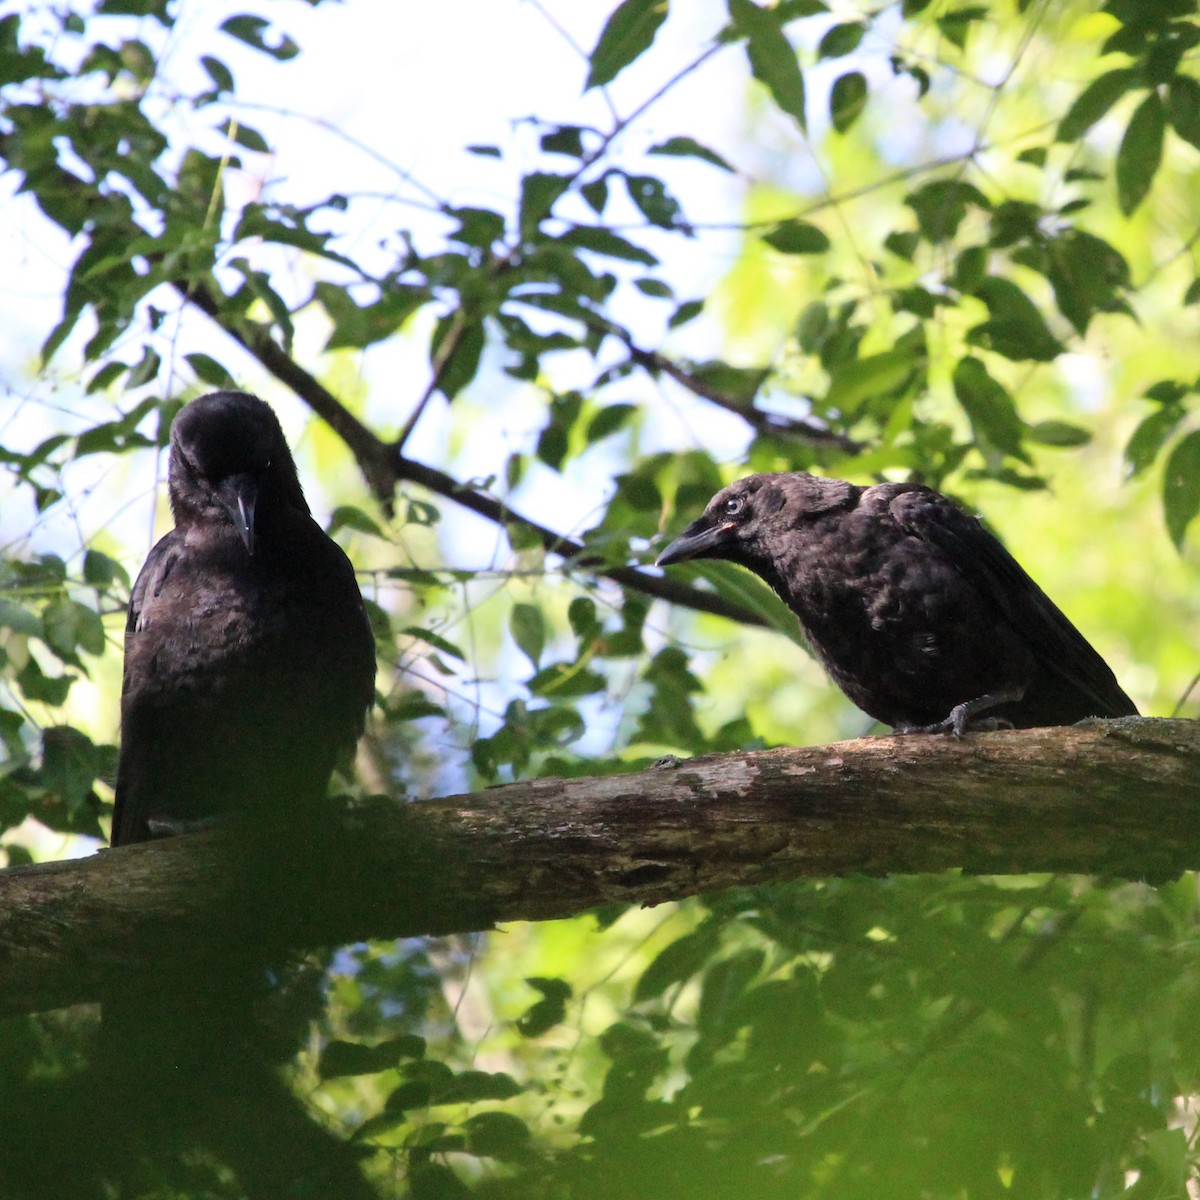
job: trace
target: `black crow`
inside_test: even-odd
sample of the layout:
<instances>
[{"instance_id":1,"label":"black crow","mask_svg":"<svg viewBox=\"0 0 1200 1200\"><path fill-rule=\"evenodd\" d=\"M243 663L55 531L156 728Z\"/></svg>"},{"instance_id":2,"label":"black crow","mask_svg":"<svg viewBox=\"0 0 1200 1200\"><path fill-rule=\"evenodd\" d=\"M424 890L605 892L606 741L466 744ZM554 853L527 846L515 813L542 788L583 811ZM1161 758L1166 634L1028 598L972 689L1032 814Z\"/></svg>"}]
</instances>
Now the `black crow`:
<instances>
[{"instance_id":1,"label":"black crow","mask_svg":"<svg viewBox=\"0 0 1200 1200\"><path fill-rule=\"evenodd\" d=\"M312 519L280 424L268 404L243 392L217 392L194 400L179 412L170 431L169 494L176 527L154 546L133 588L126 631L121 746L111 844L117 846L188 827L222 812L277 819L322 799L336 761L353 750L374 694L375 655L372 635L352 566L346 556Z\"/></svg>"},{"instance_id":2,"label":"black crow","mask_svg":"<svg viewBox=\"0 0 1200 1200\"><path fill-rule=\"evenodd\" d=\"M802 473L751 474L714 495L702 515L660 553L658 565L709 557L744 565L765 580L796 614L808 642L835 682L864 712L902 732L964 732L967 728L1028 727L1070 724L1088 717L1113 718L1138 714L1106 663L991 533L948 498L922 485L890 483L864 487Z\"/></svg>"}]
</instances>

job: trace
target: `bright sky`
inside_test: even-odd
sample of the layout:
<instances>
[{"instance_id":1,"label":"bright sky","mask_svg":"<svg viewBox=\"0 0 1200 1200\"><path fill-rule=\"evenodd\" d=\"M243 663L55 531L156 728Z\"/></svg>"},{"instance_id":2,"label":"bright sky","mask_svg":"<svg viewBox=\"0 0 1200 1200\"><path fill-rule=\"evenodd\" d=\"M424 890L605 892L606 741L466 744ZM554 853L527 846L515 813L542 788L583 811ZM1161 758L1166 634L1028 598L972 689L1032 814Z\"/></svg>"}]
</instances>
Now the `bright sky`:
<instances>
[{"instance_id":1,"label":"bright sky","mask_svg":"<svg viewBox=\"0 0 1200 1200\"><path fill-rule=\"evenodd\" d=\"M233 70L244 115L275 147L272 157L241 152L244 169L225 178L231 196L263 195L303 204L337 191L379 197L353 211L347 239L352 254L369 260L378 244L396 245L395 230L410 228L426 249L436 246L447 225L423 208L432 198L509 209L519 176L533 165L539 132L524 120L532 116L604 126L612 121L604 96L582 92L587 66L582 53L594 46L612 0L447 0L436 5L357 0L342 4L276 4L266 7L302 48L299 57L282 65L217 31L223 19L246 8L223 0L191 0L179 6L179 20L165 51L161 102L175 124L215 154L224 148L207 130L221 123L215 108L191 116L169 105L171 90L204 86L198 57L213 53ZM74 252L43 220L28 197L13 198L15 179L1 182L0 269L0 440L23 448L108 408L109 398L80 399L69 351L46 373L40 372L36 349L59 315L63 278ZM660 100L614 150L636 153L674 133L694 133L736 164L746 85L744 55L727 50ZM26 505L6 504L0 538L4 543L35 527L38 539L75 545L103 527L145 545L150 535L149 492L134 485L146 468L136 460L117 466L116 488L102 487L99 473L113 464L77 464L75 487L98 499L85 511L36 520ZM724 15L724 4L698 0L676 10L657 37L651 66L635 62L608 91L616 111L626 115L703 48ZM428 380L427 326L367 352L361 364L372 422L398 428ZM536 404L521 405L518 389L493 370L478 432L457 461L461 472L485 474L497 469L496 439L514 445L543 418ZM736 235L713 233L689 243L675 237L646 241L664 259L681 298L706 293L737 251ZM692 161L659 158L655 168L689 197L689 217L700 222L736 222L743 181ZM440 450L447 436L444 406L433 405L410 443L415 452ZM296 298L311 285L310 267L295 256L275 280L285 291L292 271ZM284 394L270 395L294 438L306 414ZM220 334L192 323L210 349L237 370L238 360ZM667 306L645 303L647 341L656 345ZM464 146L483 142L504 147L503 161L464 152ZM170 357L156 388L158 394L174 392L186 376L170 376ZM140 337L117 347L130 363L140 358ZM713 431L720 438L745 434L719 417ZM135 23L108 21L111 39L127 35ZM557 357L564 387L577 382L564 355ZM593 502L575 503L571 523L586 519ZM697 358L713 355L714 344L690 347ZM147 21L138 32L149 38L158 28ZM701 321L693 336L712 339ZM667 437L675 443L685 431L675 427Z\"/></svg>"}]
</instances>

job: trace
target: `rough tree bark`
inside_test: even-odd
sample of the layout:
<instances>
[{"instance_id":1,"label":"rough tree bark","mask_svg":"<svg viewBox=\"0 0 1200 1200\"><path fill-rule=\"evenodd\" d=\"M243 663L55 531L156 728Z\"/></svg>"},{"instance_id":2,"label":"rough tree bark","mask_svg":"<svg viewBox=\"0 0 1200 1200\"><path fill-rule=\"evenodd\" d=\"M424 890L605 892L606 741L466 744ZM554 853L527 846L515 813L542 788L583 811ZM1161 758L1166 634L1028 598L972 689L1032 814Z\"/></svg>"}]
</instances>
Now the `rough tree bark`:
<instances>
[{"instance_id":1,"label":"rough tree bark","mask_svg":"<svg viewBox=\"0 0 1200 1200\"><path fill-rule=\"evenodd\" d=\"M916 873L958 868L977 873L1068 871L1156 881L1200 865L1200 722L1127 719L1054 729L938 737L880 737L815 747L676 760L621 776L516 783L476 794L402 805L383 801L348 811L317 835L285 834L286 848L265 840L249 859L228 830L183 836L73 861L0 871L0 1014L39 1010L102 997L125 969L230 952L240 942L262 953L380 938L482 929L500 922L566 917L612 901L647 905L736 886L851 873Z\"/></svg>"}]
</instances>

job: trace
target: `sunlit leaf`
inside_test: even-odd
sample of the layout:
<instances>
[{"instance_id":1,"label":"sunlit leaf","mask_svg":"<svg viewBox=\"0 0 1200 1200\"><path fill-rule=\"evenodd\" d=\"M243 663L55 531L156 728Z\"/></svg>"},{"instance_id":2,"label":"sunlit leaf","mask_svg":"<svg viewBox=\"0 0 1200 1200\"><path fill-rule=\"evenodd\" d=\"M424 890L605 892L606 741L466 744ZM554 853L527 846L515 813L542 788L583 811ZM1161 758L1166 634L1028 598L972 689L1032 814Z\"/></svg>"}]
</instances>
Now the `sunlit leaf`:
<instances>
[{"instance_id":1,"label":"sunlit leaf","mask_svg":"<svg viewBox=\"0 0 1200 1200\"><path fill-rule=\"evenodd\" d=\"M517 603L511 608L509 626L514 640L536 670L546 645L546 630L545 623L540 607L527 603Z\"/></svg>"},{"instance_id":2,"label":"sunlit leaf","mask_svg":"<svg viewBox=\"0 0 1200 1200\"><path fill-rule=\"evenodd\" d=\"M1149 191L1161 160L1166 118L1164 107L1156 91L1151 91L1135 111L1123 138L1116 158L1116 174L1119 203L1123 212L1128 216L1139 206Z\"/></svg>"},{"instance_id":3,"label":"sunlit leaf","mask_svg":"<svg viewBox=\"0 0 1200 1200\"><path fill-rule=\"evenodd\" d=\"M787 254L805 254L822 253L830 248L829 238L816 225L797 219L789 219L778 224L762 236L762 240L779 252Z\"/></svg>"},{"instance_id":4,"label":"sunlit leaf","mask_svg":"<svg viewBox=\"0 0 1200 1200\"><path fill-rule=\"evenodd\" d=\"M1062 142L1076 141L1093 125L1103 117L1109 110L1130 88L1135 83L1136 73L1132 68L1119 68L1107 72L1091 82L1076 98L1058 126L1057 139Z\"/></svg>"},{"instance_id":5,"label":"sunlit leaf","mask_svg":"<svg viewBox=\"0 0 1200 1200\"><path fill-rule=\"evenodd\" d=\"M866 105L868 90L866 77L861 72L855 71L846 73L838 78L831 89L830 102L830 113L833 126L840 133L846 132L861 114Z\"/></svg>"},{"instance_id":6,"label":"sunlit leaf","mask_svg":"<svg viewBox=\"0 0 1200 1200\"><path fill-rule=\"evenodd\" d=\"M1175 546L1181 550L1188 526L1200 510L1200 431L1193 431L1182 438L1170 452L1165 465L1163 483L1163 503L1168 531Z\"/></svg>"},{"instance_id":7,"label":"sunlit leaf","mask_svg":"<svg viewBox=\"0 0 1200 1200\"><path fill-rule=\"evenodd\" d=\"M589 57L590 67L584 90L608 84L627 66L649 48L668 13L668 0L623 0L610 15L595 47Z\"/></svg>"},{"instance_id":8,"label":"sunlit leaf","mask_svg":"<svg viewBox=\"0 0 1200 1200\"><path fill-rule=\"evenodd\" d=\"M989 374L983 363L977 358L969 356L959 361L954 370L953 381L956 396L969 418L979 437L1005 453L1021 455L1024 425L1007 390Z\"/></svg>"},{"instance_id":9,"label":"sunlit leaf","mask_svg":"<svg viewBox=\"0 0 1200 1200\"><path fill-rule=\"evenodd\" d=\"M243 14L228 18L220 26L222 31L252 47L280 61L285 61L294 57L300 52L297 44L286 34L280 33L270 36L271 22L259 16Z\"/></svg>"},{"instance_id":10,"label":"sunlit leaf","mask_svg":"<svg viewBox=\"0 0 1200 1200\"><path fill-rule=\"evenodd\" d=\"M690 157L700 159L731 173L734 169L722 156L701 144L693 138L685 136L677 136L668 139L650 148L647 153L677 157Z\"/></svg>"},{"instance_id":11,"label":"sunlit leaf","mask_svg":"<svg viewBox=\"0 0 1200 1200\"><path fill-rule=\"evenodd\" d=\"M802 129L806 129L805 92L804 80L795 51L783 33L777 14L756 4L753 0L728 0L728 8L737 33L746 39L746 50L752 73L765 86L780 109L794 118Z\"/></svg>"}]
</instances>

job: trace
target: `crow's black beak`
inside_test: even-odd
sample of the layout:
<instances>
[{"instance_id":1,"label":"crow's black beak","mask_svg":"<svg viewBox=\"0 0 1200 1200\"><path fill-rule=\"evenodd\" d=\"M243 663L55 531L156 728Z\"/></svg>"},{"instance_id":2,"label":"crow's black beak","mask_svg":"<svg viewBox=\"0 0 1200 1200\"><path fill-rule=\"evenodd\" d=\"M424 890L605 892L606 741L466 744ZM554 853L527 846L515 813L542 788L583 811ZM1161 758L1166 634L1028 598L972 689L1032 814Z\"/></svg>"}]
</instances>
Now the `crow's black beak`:
<instances>
[{"instance_id":1,"label":"crow's black beak","mask_svg":"<svg viewBox=\"0 0 1200 1200\"><path fill-rule=\"evenodd\" d=\"M736 526L731 522L710 524L708 518L702 517L690 525L659 554L655 565L660 566L701 558L724 557L724 551L731 541L731 534Z\"/></svg>"},{"instance_id":2,"label":"crow's black beak","mask_svg":"<svg viewBox=\"0 0 1200 1200\"><path fill-rule=\"evenodd\" d=\"M241 540L250 556L255 554L255 511L258 493L258 482L252 475L240 474L223 481L218 493L221 502L227 510Z\"/></svg>"}]
</instances>

